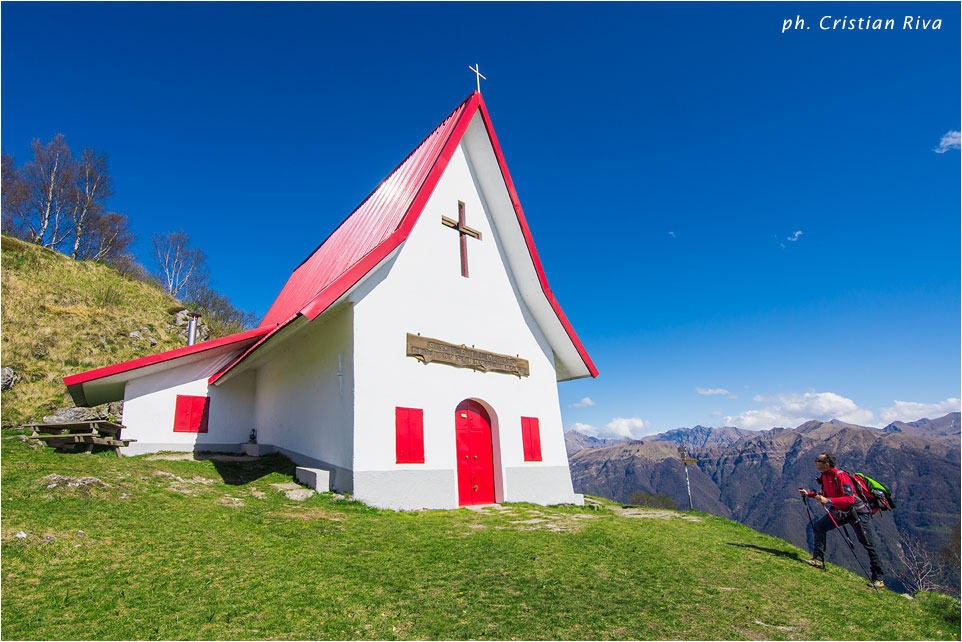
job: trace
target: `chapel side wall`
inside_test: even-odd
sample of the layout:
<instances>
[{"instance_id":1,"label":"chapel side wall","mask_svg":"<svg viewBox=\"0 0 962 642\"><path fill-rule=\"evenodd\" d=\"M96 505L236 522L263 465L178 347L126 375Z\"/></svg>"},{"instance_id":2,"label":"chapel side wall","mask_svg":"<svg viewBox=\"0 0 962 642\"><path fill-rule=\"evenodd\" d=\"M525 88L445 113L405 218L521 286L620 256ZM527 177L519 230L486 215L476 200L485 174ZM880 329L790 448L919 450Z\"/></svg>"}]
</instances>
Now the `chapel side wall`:
<instances>
[{"instance_id":1,"label":"chapel side wall","mask_svg":"<svg viewBox=\"0 0 962 642\"><path fill-rule=\"evenodd\" d=\"M353 402L352 310L348 304L326 314L302 328L296 335L276 348L257 370L256 426L258 443L272 445L299 464L323 467L333 472L332 485L342 491L351 491ZM340 354L341 378L337 377Z\"/></svg>"},{"instance_id":2,"label":"chapel side wall","mask_svg":"<svg viewBox=\"0 0 962 642\"><path fill-rule=\"evenodd\" d=\"M122 423L125 427L122 437L138 440L122 450L126 454L137 454L164 450L177 451L207 451L234 452L240 450L242 442L246 442L253 425L253 412L255 377L253 373L246 373L218 387L208 386L207 379L223 365L223 357L196 362L130 380L126 383ZM208 396L210 400L208 433L185 433L173 431L176 395Z\"/></svg>"},{"instance_id":3,"label":"chapel side wall","mask_svg":"<svg viewBox=\"0 0 962 642\"><path fill-rule=\"evenodd\" d=\"M564 444L553 352L514 287L492 227L493 223L474 180L463 146L459 146L418 220L394 261L383 267L373 287L355 293L355 366L357 375L355 413L355 496L368 503L389 508L458 507L454 418L455 408L465 397L479 400L492 411L496 496L497 501L530 501L545 504L575 501ZM530 361L530 376L520 378L511 374L475 371L437 363L424 364L406 355L406 334L410 332L456 344L465 343L487 351L520 356ZM423 408L425 464L397 464L395 448L395 407ZM468 239L469 278L461 277L458 233L441 224L441 215L457 219L457 201L465 201L467 225L481 232L482 240ZM539 418L543 462L524 462L521 429L521 416Z\"/></svg>"}]
</instances>

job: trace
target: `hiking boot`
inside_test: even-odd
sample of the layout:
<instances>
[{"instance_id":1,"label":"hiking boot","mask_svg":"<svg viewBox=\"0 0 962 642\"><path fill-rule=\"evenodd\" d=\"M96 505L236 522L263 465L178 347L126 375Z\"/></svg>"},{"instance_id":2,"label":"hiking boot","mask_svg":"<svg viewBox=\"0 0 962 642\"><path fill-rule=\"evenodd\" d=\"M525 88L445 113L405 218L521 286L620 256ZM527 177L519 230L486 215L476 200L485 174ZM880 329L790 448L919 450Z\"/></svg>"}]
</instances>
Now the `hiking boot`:
<instances>
[{"instance_id":1,"label":"hiking boot","mask_svg":"<svg viewBox=\"0 0 962 642\"><path fill-rule=\"evenodd\" d=\"M881 579L876 579L871 582L868 586L877 589L884 589L885 587L884 581Z\"/></svg>"},{"instance_id":2,"label":"hiking boot","mask_svg":"<svg viewBox=\"0 0 962 642\"><path fill-rule=\"evenodd\" d=\"M805 560L806 563L814 567L819 569L824 570L824 562L821 560L812 558L814 559Z\"/></svg>"}]
</instances>

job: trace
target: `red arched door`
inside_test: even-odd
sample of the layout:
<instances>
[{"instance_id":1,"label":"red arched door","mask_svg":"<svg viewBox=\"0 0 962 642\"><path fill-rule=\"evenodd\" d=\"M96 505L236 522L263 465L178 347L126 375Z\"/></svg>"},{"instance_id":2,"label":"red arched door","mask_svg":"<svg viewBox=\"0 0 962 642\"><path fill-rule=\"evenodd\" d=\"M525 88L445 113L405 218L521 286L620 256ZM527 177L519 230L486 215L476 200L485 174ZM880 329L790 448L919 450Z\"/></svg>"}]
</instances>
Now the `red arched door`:
<instances>
[{"instance_id":1,"label":"red arched door","mask_svg":"<svg viewBox=\"0 0 962 642\"><path fill-rule=\"evenodd\" d=\"M495 503L493 467L493 457L491 427L489 415L479 403L467 399L457 406L455 414L459 506Z\"/></svg>"}]
</instances>

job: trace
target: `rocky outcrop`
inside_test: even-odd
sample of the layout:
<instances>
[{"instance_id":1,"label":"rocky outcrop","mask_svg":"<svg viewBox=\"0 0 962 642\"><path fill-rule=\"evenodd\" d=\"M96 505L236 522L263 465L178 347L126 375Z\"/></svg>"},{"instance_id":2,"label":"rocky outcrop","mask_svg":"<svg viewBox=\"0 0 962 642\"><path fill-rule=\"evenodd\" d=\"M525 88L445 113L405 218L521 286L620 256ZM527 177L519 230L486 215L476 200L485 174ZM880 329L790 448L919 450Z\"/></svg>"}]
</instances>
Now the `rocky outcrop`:
<instances>
[{"instance_id":1,"label":"rocky outcrop","mask_svg":"<svg viewBox=\"0 0 962 642\"><path fill-rule=\"evenodd\" d=\"M173 308L169 311L173 318L168 321L168 327L173 334L182 338L185 346L187 344L189 324L189 310L185 308ZM207 341L210 337L210 331L202 317L198 319L196 335L196 342Z\"/></svg>"},{"instance_id":2,"label":"rocky outcrop","mask_svg":"<svg viewBox=\"0 0 962 642\"><path fill-rule=\"evenodd\" d=\"M123 400L92 407L82 407L72 406L59 409L52 414L42 417L42 423L74 423L104 419L109 420L119 420L123 413Z\"/></svg>"},{"instance_id":3,"label":"rocky outcrop","mask_svg":"<svg viewBox=\"0 0 962 642\"><path fill-rule=\"evenodd\" d=\"M3 367L0 373L0 390L5 391L12 389L16 383L20 380L20 375L16 371L9 367Z\"/></svg>"}]
</instances>

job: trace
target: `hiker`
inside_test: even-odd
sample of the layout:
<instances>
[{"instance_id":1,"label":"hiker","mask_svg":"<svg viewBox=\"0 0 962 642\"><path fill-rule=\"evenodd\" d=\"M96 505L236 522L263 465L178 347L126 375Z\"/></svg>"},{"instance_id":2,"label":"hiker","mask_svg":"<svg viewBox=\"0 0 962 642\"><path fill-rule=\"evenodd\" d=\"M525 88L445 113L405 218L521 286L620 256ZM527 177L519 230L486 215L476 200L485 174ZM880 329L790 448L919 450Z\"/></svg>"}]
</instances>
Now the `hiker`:
<instances>
[{"instance_id":1,"label":"hiker","mask_svg":"<svg viewBox=\"0 0 962 642\"><path fill-rule=\"evenodd\" d=\"M874 542L874 535L870 525L871 510L856 494L853 481L846 472L836 469L836 458L830 453L820 453L815 460L815 465L820 474L817 480L822 487L822 491L814 492L799 488L799 492L802 497L813 497L829 510L813 525L814 545L813 558L807 562L817 568L824 568L824 551L827 532L851 523L857 538L868 554L871 572L870 584L876 588L884 588L883 574Z\"/></svg>"}]
</instances>

